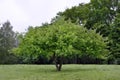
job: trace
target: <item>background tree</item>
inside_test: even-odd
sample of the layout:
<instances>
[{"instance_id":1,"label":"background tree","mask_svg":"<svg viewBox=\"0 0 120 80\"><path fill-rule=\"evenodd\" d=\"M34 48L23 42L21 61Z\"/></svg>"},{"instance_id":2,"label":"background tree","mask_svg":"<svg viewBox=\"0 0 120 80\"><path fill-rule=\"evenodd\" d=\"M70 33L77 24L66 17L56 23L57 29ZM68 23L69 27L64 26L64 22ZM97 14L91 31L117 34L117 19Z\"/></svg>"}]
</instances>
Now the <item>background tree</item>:
<instances>
[{"instance_id":1,"label":"background tree","mask_svg":"<svg viewBox=\"0 0 120 80\"><path fill-rule=\"evenodd\" d=\"M109 36L111 39L109 46L110 44L110 50L111 52L109 57L109 63L112 63L110 61L113 60L111 61L115 61L115 63L120 64L120 34L119 36L120 32L120 14L119 12L116 16L115 20L112 24L112 26L111 24L112 28L111 32Z\"/></svg>"},{"instance_id":2,"label":"background tree","mask_svg":"<svg viewBox=\"0 0 120 80\"><path fill-rule=\"evenodd\" d=\"M84 25L85 24L87 19L88 19L89 15L89 10L90 12L89 8L90 10L89 6L90 8L90 4L85 4L81 3L81 4L78 5L80 6L75 6L70 9L66 9L64 12L60 12L56 15L60 16L64 16L65 18L65 20L69 20L70 19L72 23L81 24L79 25ZM57 18L57 17L56 16L56 18Z\"/></svg>"},{"instance_id":3,"label":"background tree","mask_svg":"<svg viewBox=\"0 0 120 80\"><path fill-rule=\"evenodd\" d=\"M79 25L84 25L86 28L91 29L97 29L99 33L100 31L102 35L108 36L109 33L108 32L110 28L110 23L113 22L114 18L115 20L116 15L119 11L119 1L117 0L104 0L106 1L102 0L91 0L90 3L86 4L79 4L79 6L75 6L70 9L65 9L67 10L63 12L59 12L58 15L66 17L65 18L65 20L69 20L69 19L74 23L81 24Z\"/></svg>"},{"instance_id":4,"label":"background tree","mask_svg":"<svg viewBox=\"0 0 120 80\"><path fill-rule=\"evenodd\" d=\"M0 63L12 63L12 59L14 58L15 59L14 55L12 54L10 54L10 50L15 47L16 47L16 46L15 42L16 44L15 35L16 35L14 31L13 32L12 27L9 21L8 21L3 24L2 25L0 29Z\"/></svg>"},{"instance_id":5,"label":"background tree","mask_svg":"<svg viewBox=\"0 0 120 80\"><path fill-rule=\"evenodd\" d=\"M94 57L101 57L105 56L107 52L106 51L106 42L105 44L103 37L98 34L96 34L96 32L92 30L88 30L85 28L74 24L69 21L67 22L60 18L57 21L50 25L48 25L44 27L38 27L29 29L29 30L25 35L19 47L13 50L14 52L15 53L21 56L22 56L25 61L30 61L30 60L34 61L40 58L40 56L44 56L49 59L51 59L52 58L55 64L58 71L60 71L65 58L69 56L69 57L75 55L80 55L78 56L86 55Z\"/></svg>"}]
</instances>

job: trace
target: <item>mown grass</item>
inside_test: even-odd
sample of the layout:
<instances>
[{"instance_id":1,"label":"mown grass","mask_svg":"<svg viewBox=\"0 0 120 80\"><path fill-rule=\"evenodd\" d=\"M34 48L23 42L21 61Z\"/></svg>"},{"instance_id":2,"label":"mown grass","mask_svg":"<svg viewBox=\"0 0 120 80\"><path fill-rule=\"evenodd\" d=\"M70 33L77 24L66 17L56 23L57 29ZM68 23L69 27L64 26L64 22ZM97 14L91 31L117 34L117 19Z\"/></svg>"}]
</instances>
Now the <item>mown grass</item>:
<instances>
[{"instance_id":1,"label":"mown grass","mask_svg":"<svg viewBox=\"0 0 120 80\"><path fill-rule=\"evenodd\" d=\"M0 65L0 80L120 80L120 66L118 65L63 65L62 71L58 72L58 70L57 72L54 65Z\"/></svg>"}]
</instances>

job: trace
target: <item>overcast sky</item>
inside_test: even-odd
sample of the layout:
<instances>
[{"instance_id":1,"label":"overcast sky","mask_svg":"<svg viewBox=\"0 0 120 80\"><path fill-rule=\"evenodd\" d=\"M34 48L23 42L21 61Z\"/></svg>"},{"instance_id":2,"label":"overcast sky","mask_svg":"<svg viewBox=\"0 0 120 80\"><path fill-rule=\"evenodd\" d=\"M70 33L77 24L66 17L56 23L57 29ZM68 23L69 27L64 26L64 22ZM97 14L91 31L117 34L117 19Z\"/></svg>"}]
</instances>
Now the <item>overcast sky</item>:
<instances>
[{"instance_id":1,"label":"overcast sky","mask_svg":"<svg viewBox=\"0 0 120 80\"><path fill-rule=\"evenodd\" d=\"M60 12L58 11L63 11L67 8L69 8L73 6L78 5L80 3L87 3L91 0L0 0L0 24L8 20L10 21L13 27L13 29L14 31L23 32L29 27L27 26L40 26L42 22L43 23L46 22L50 22L51 18L55 17L56 15L56 13Z\"/></svg>"}]
</instances>

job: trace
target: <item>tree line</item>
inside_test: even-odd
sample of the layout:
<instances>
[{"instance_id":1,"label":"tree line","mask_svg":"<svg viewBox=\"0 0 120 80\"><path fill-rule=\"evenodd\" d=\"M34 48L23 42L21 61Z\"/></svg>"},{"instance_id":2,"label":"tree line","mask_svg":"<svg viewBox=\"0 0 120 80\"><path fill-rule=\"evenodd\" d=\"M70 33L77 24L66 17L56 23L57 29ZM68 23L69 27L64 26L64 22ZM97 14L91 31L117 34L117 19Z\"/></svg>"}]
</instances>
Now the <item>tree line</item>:
<instances>
[{"instance_id":1,"label":"tree line","mask_svg":"<svg viewBox=\"0 0 120 80\"><path fill-rule=\"evenodd\" d=\"M55 64L57 69L60 70L62 66L62 64L67 63L92 64L90 63L101 64L120 64L120 12L120 1L118 0L91 0L90 3L84 4L82 3L69 9L67 9L63 12L59 12L56 17L52 19L50 24L46 23L42 24L42 26L30 27L29 27L27 32L24 34L20 34L13 31L10 22L8 21L1 25L0 32L0 63L4 64L5 63L23 63L46 64L50 64L54 63Z\"/></svg>"}]
</instances>

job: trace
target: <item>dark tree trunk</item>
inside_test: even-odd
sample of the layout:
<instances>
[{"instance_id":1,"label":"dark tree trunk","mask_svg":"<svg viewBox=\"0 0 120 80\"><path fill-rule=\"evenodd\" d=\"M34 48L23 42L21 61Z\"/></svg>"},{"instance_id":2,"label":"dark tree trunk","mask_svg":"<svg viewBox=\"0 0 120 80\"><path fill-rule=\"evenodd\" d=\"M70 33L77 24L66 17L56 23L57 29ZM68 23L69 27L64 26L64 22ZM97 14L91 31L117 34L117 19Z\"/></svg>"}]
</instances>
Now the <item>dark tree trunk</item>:
<instances>
[{"instance_id":1,"label":"dark tree trunk","mask_svg":"<svg viewBox=\"0 0 120 80\"><path fill-rule=\"evenodd\" d=\"M56 64L56 67L57 71L61 71L62 65L63 64Z\"/></svg>"},{"instance_id":2,"label":"dark tree trunk","mask_svg":"<svg viewBox=\"0 0 120 80\"><path fill-rule=\"evenodd\" d=\"M55 64L57 71L61 71L62 66L63 62L63 57L57 57L54 52L54 56L53 54L54 58Z\"/></svg>"}]
</instances>

